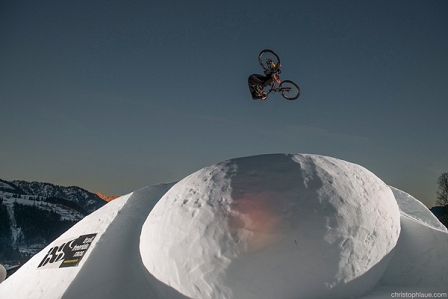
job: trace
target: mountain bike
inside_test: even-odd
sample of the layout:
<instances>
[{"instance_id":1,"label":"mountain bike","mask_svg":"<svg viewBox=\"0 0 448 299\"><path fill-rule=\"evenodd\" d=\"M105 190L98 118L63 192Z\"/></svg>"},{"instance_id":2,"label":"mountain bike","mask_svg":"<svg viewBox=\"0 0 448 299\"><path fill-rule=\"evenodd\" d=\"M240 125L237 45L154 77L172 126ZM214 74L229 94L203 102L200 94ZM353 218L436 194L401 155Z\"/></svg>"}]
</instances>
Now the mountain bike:
<instances>
[{"instance_id":1,"label":"mountain bike","mask_svg":"<svg viewBox=\"0 0 448 299\"><path fill-rule=\"evenodd\" d=\"M285 99L290 100L296 100L300 95L300 89L298 85L294 82L290 80L281 81L278 74L282 73L280 69L281 65L279 56L273 51L268 49L264 49L266 50L261 51L258 57L259 63L263 69L266 76L272 76L273 78L269 91L266 93L268 94L272 92L279 92Z\"/></svg>"}]
</instances>

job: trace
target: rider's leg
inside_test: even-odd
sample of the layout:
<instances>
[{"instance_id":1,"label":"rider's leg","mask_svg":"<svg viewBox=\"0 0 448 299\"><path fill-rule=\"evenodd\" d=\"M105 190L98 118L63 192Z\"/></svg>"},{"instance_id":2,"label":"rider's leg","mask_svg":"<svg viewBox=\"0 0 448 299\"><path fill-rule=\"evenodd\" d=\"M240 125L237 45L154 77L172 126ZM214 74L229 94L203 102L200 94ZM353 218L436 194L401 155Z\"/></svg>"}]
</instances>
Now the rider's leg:
<instances>
[{"instance_id":1,"label":"rider's leg","mask_svg":"<svg viewBox=\"0 0 448 299\"><path fill-rule=\"evenodd\" d=\"M263 93L263 87L264 81L261 79L264 79L264 76L263 76L255 74L249 77L248 82L249 87L251 95L254 100L259 99L265 97L265 93Z\"/></svg>"}]
</instances>

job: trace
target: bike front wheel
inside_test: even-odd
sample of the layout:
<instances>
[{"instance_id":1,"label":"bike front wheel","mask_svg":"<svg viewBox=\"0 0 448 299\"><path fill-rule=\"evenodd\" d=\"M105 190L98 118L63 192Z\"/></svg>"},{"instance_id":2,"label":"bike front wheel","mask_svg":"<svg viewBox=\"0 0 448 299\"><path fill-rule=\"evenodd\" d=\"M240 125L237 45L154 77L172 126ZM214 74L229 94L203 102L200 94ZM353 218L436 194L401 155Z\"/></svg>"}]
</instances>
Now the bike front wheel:
<instances>
[{"instance_id":1,"label":"bike front wheel","mask_svg":"<svg viewBox=\"0 0 448 299\"><path fill-rule=\"evenodd\" d=\"M286 99L289 100L296 100L300 95L300 89L298 85L294 82L290 80L286 80L281 82L279 87L281 95Z\"/></svg>"},{"instance_id":2,"label":"bike front wheel","mask_svg":"<svg viewBox=\"0 0 448 299\"><path fill-rule=\"evenodd\" d=\"M268 49L264 49L266 50L261 51L258 57L259 63L264 70L265 70L265 73L271 73L275 72L279 69L280 65L280 59L277 54L273 51Z\"/></svg>"}]
</instances>

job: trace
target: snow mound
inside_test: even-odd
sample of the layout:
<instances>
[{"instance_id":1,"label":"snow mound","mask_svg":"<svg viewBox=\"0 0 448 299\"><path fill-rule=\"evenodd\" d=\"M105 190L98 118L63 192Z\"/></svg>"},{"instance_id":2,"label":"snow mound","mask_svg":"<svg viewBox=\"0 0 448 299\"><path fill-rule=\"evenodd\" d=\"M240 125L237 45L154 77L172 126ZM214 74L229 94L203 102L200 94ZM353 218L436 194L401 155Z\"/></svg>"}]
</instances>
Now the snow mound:
<instances>
[{"instance_id":1,"label":"snow mound","mask_svg":"<svg viewBox=\"0 0 448 299\"><path fill-rule=\"evenodd\" d=\"M448 232L447 229L424 204L409 194L403 191L396 188L389 186L393 192L400 210L401 217L405 217L413 220L431 228L445 232Z\"/></svg>"},{"instance_id":2,"label":"snow mound","mask_svg":"<svg viewBox=\"0 0 448 299\"><path fill-rule=\"evenodd\" d=\"M161 299L175 298L173 294L164 293L162 285L169 286L182 298L258 298L345 298L359 296L371 290L380 280L390 261L400 233L400 215L396 200L390 188L373 174L361 166L333 158L314 155L293 155L273 154L229 160L197 171L176 184L162 197L151 212L143 226L140 239L140 253L145 267L160 282L155 287Z\"/></svg>"},{"instance_id":3,"label":"snow mound","mask_svg":"<svg viewBox=\"0 0 448 299\"><path fill-rule=\"evenodd\" d=\"M133 298L137 299L236 298L241 299L262 298L352 298L375 299L396 297L397 292L433 293L437 292L446 293L448 281L448 232L427 208L409 194L385 184L369 171L358 165L332 158L314 155L282 155L278 154L233 159L199 170L176 184L165 184L143 188L113 201L86 217L26 263L13 275L0 284L0 299L26 298L31 299L112 299ZM0 282L2 277L2 268L0 264Z\"/></svg>"},{"instance_id":4,"label":"snow mound","mask_svg":"<svg viewBox=\"0 0 448 299\"><path fill-rule=\"evenodd\" d=\"M156 298L148 282L147 272L142 263L139 253L140 230L146 218L156 203L173 184L163 184L144 188L116 199L89 215L79 222L31 259L14 274L0 285L0 299L15 299L19 298L36 299L77 298L90 299L117 299L128 298L139 299ZM65 267L64 262L70 264L77 255L68 257L70 251L67 246L80 249L76 253L83 254L79 264ZM72 243L68 241L82 239L81 244ZM65 248L62 244L68 244Z\"/></svg>"},{"instance_id":5,"label":"snow mound","mask_svg":"<svg viewBox=\"0 0 448 299\"><path fill-rule=\"evenodd\" d=\"M4 281L7 275L7 272L4 266L0 264L0 284Z\"/></svg>"},{"instance_id":6,"label":"snow mound","mask_svg":"<svg viewBox=\"0 0 448 299\"><path fill-rule=\"evenodd\" d=\"M405 192L395 188L391 187L400 209L401 233L395 250L395 254L390 264L381 281L381 285L393 285L394 287L401 286L417 288L442 286L446 292L448 283L448 233L446 229L428 209L419 201Z\"/></svg>"}]
</instances>

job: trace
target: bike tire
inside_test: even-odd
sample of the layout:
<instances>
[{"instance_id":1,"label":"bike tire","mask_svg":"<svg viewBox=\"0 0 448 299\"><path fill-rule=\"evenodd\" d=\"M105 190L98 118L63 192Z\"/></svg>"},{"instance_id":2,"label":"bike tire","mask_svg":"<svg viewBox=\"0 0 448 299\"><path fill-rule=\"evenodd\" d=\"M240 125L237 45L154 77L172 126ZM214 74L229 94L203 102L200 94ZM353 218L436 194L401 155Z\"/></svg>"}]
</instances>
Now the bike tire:
<instances>
[{"instance_id":1,"label":"bike tire","mask_svg":"<svg viewBox=\"0 0 448 299\"><path fill-rule=\"evenodd\" d=\"M289 100L296 100L300 95L300 89L298 85L294 82L290 80L285 80L281 82L279 87L281 95L286 99Z\"/></svg>"},{"instance_id":2,"label":"bike tire","mask_svg":"<svg viewBox=\"0 0 448 299\"><path fill-rule=\"evenodd\" d=\"M273 51L268 49L264 49L266 50L261 51L258 57L258 59L259 63L264 70L265 72L270 73L277 71L280 66L280 59L278 55ZM272 61L275 65L275 67L271 66L273 65L267 62Z\"/></svg>"}]
</instances>

